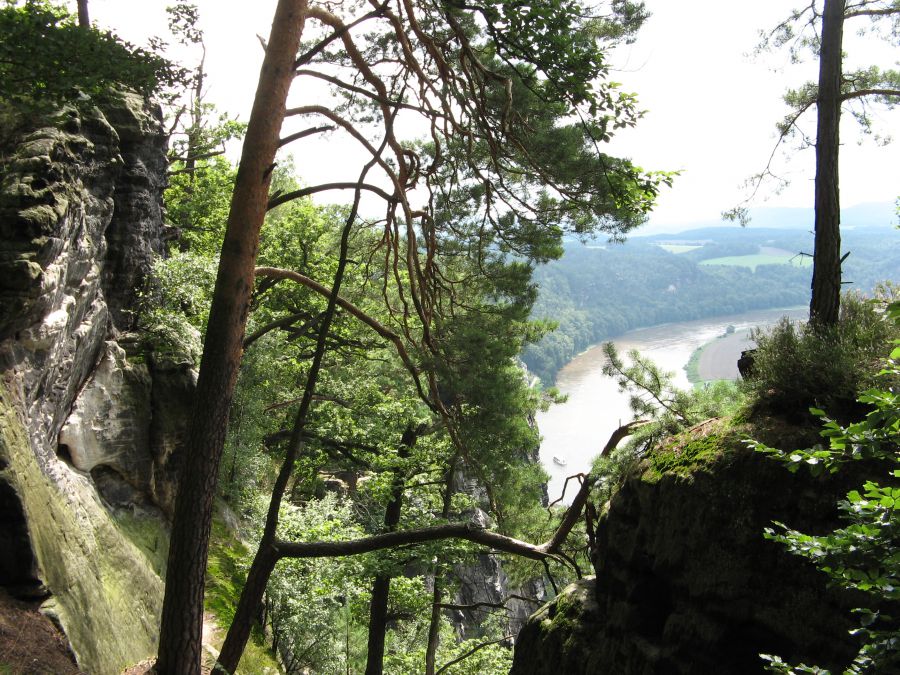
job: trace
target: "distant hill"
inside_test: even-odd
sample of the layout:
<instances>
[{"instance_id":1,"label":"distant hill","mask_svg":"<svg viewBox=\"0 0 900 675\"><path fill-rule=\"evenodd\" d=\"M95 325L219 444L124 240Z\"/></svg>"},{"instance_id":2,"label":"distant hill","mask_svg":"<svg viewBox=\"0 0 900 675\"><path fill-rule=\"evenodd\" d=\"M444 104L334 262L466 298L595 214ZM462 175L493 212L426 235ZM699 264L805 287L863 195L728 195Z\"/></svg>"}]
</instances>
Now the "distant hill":
<instances>
[{"instance_id":1,"label":"distant hill","mask_svg":"<svg viewBox=\"0 0 900 675\"><path fill-rule=\"evenodd\" d=\"M750 209L750 222L747 228L764 228L812 230L814 221L814 212L812 208L762 207ZM841 220L843 228L888 228L897 226L898 220L895 203L889 202L876 202L855 205L842 209ZM651 217L649 228L656 233L668 232L679 233L689 230L711 227L720 228L737 228L741 226L720 220L712 220L693 223L671 224L654 222Z\"/></svg>"},{"instance_id":2,"label":"distant hill","mask_svg":"<svg viewBox=\"0 0 900 675\"><path fill-rule=\"evenodd\" d=\"M764 218L745 228L718 223L671 233L629 237L624 244L566 242L564 257L534 270L540 290L533 316L558 322L560 328L523 352L523 361L546 383L552 383L558 370L584 348L637 327L744 312L808 304L811 272L809 256L814 248L811 228L798 224L805 209L763 209L784 224L792 216L794 225L776 228L762 225ZM875 205L864 205L845 211L846 222L856 222L856 227L844 226L841 249L850 254L844 265L845 288L869 292L878 281L900 280L900 232L879 224L883 209Z\"/></svg>"}]
</instances>

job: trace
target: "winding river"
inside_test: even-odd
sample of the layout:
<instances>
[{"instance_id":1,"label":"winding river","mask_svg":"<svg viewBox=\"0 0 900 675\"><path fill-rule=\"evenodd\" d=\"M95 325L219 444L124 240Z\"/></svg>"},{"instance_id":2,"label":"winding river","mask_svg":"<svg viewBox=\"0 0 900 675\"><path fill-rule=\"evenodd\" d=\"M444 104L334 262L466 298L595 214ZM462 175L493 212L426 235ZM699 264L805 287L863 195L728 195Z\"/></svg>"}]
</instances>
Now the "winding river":
<instances>
[{"instance_id":1,"label":"winding river","mask_svg":"<svg viewBox=\"0 0 900 675\"><path fill-rule=\"evenodd\" d=\"M617 427L633 418L626 394L619 392L614 380L601 374L605 359L600 345L595 345L577 356L562 369L557 377L557 387L569 400L537 415L537 423L542 436L540 455L544 467L550 476L549 491L551 500L559 497L566 477L589 469L594 458ZM701 372L705 371L710 378L734 379L738 377L736 362L741 350L750 346L749 334L750 328L770 326L786 315L793 319L806 319L807 308L787 309L763 310L693 321L660 325L628 332L613 340L620 353L634 349L674 374L676 385L685 388L690 386L684 369L694 351L701 346L711 343L704 351ZM573 480L567 490L565 502L569 502L577 487ZM734 326L734 333L722 338L729 326ZM554 461L554 457L566 463L563 467Z\"/></svg>"}]
</instances>

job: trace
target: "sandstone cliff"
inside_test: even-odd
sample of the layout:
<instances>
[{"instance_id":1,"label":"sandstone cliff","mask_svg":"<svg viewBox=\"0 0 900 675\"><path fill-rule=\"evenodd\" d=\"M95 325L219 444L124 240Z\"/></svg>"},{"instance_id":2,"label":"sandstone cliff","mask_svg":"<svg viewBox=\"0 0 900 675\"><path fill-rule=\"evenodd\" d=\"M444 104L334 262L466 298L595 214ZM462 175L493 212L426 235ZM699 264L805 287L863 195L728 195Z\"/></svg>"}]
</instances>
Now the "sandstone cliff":
<instances>
[{"instance_id":1,"label":"sandstone cliff","mask_svg":"<svg viewBox=\"0 0 900 675\"><path fill-rule=\"evenodd\" d=\"M62 627L83 670L101 675L114 673L154 652L163 584L144 551L125 535L120 515L149 519L173 506L173 453L181 433L182 406L190 395L191 374L188 366L157 367L152 356L127 355L128 331L135 327L137 294L154 256L163 250L162 197L166 174L165 139L157 112L138 96L123 94L118 102L99 109L84 101L41 123L22 121L22 130L2 151L0 197L0 497L5 508L3 535L14 544L2 551L3 583L19 593L50 594L43 607ZM164 545L162 536L149 547Z\"/></svg>"}]
</instances>

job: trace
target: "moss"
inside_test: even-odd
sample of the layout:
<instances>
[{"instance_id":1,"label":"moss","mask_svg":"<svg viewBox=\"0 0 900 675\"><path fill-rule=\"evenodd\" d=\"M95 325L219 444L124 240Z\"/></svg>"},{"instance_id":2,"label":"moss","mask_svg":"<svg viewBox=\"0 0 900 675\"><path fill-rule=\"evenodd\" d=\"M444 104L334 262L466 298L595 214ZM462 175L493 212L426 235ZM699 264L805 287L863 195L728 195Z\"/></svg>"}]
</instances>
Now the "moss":
<instances>
[{"instance_id":1,"label":"moss","mask_svg":"<svg viewBox=\"0 0 900 675\"><path fill-rule=\"evenodd\" d=\"M169 535L163 522L160 518L149 515L139 515L126 511L114 514L114 522L127 538L142 552L153 569L164 580L169 544Z\"/></svg>"},{"instance_id":2,"label":"moss","mask_svg":"<svg viewBox=\"0 0 900 675\"><path fill-rule=\"evenodd\" d=\"M97 675L116 675L128 664L137 662L155 652L163 584L138 549L123 535L97 500L88 481L63 465L55 466L52 481L43 473L29 441L13 399L0 382L0 458L6 467L2 473L19 495L26 515L33 549L39 565L41 577L54 594L59 619L84 670Z\"/></svg>"},{"instance_id":3,"label":"moss","mask_svg":"<svg viewBox=\"0 0 900 675\"><path fill-rule=\"evenodd\" d=\"M217 518L213 521L208 560L205 600L206 611L213 615L220 626L229 626L232 622L250 561L250 553L247 548L225 524L222 520ZM253 675L282 672L267 644L265 637L259 627L254 627L237 671L238 675ZM220 647L221 637L215 645L216 649Z\"/></svg>"},{"instance_id":4,"label":"moss","mask_svg":"<svg viewBox=\"0 0 900 675\"><path fill-rule=\"evenodd\" d=\"M644 480L655 482L665 475L675 475L688 478L695 472L710 466L730 451L741 446L744 435L728 420L711 420L679 434L651 451L648 455L643 476Z\"/></svg>"},{"instance_id":5,"label":"moss","mask_svg":"<svg viewBox=\"0 0 900 675\"><path fill-rule=\"evenodd\" d=\"M577 584L572 584L567 587L553 600L538 611L538 616L542 615L540 623L541 632L546 636L558 632L562 635L573 635L578 632L579 624L579 619L583 613L586 599L584 588Z\"/></svg>"}]
</instances>

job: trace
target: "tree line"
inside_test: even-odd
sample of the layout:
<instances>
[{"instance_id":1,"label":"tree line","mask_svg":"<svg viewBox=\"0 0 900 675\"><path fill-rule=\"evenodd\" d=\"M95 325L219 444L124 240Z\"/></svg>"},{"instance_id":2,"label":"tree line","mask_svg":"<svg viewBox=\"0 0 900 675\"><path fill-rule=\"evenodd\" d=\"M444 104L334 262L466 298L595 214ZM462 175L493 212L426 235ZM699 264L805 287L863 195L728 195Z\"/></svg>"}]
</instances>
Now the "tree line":
<instances>
[{"instance_id":1,"label":"tree line","mask_svg":"<svg viewBox=\"0 0 900 675\"><path fill-rule=\"evenodd\" d=\"M551 321L559 326L523 351L522 359L532 373L551 385L559 369L585 348L635 328L766 309L805 305L810 299L811 268L787 264L759 265L755 270L734 265L700 265L702 261L723 257L757 254L762 246L780 249L799 258L812 255L813 241L810 232L755 228L706 228L668 236L634 237L625 244L568 242L564 257L536 269L534 277L540 288L533 315L537 319ZM843 265L845 288L870 293L877 283L891 278L900 263L900 243L886 227L848 230L844 238L848 256ZM658 244L669 240L690 243L699 247L680 253L669 253Z\"/></svg>"}]
</instances>

